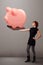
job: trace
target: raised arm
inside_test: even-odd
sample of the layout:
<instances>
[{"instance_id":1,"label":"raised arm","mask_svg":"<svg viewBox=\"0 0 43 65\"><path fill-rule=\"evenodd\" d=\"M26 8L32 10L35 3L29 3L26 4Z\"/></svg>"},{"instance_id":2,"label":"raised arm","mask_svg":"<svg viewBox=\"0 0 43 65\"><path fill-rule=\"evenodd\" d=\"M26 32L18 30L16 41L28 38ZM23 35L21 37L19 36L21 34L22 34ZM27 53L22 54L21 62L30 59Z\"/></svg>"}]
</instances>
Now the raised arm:
<instances>
[{"instance_id":1,"label":"raised arm","mask_svg":"<svg viewBox=\"0 0 43 65\"><path fill-rule=\"evenodd\" d=\"M38 30L35 38L32 38L38 40L41 36L41 34L39 30Z\"/></svg>"},{"instance_id":2,"label":"raised arm","mask_svg":"<svg viewBox=\"0 0 43 65\"><path fill-rule=\"evenodd\" d=\"M22 29L18 31L22 31L25 32L31 30L28 28L26 29Z\"/></svg>"}]
</instances>

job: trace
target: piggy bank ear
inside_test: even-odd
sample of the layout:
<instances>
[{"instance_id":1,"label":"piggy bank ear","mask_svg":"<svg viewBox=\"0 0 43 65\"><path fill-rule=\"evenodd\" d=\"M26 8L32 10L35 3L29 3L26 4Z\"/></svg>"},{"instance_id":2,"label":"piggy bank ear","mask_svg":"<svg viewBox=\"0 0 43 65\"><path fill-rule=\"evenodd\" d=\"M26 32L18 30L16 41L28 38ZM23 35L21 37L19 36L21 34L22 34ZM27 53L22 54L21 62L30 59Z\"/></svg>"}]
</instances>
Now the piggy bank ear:
<instances>
[{"instance_id":1,"label":"piggy bank ear","mask_svg":"<svg viewBox=\"0 0 43 65\"><path fill-rule=\"evenodd\" d=\"M18 9L14 8L13 7L11 12L14 17L17 13L18 11Z\"/></svg>"},{"instance_id":2,"label":"piggy bank ear","mask_svg":"<svg viewBox=\"0 0 43 65\"><path fill-rule=\"evenodd\" d=\"M6 11L9 12L11 11L11 8L10 7L6 7Z\"/></svg>"}]
</instances>

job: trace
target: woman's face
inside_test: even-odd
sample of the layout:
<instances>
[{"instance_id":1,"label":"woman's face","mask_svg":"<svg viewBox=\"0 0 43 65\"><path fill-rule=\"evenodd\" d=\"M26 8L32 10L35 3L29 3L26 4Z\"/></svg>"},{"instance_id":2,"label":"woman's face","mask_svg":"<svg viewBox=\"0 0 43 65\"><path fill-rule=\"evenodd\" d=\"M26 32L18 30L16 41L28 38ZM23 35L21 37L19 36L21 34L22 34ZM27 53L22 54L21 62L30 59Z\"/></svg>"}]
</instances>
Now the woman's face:
<instances>
[{"instance_id":1,"label":"woman's face","mask_svg":"<svg viewBox=\"0 0 43 65\"><path fill-rule=\"evenodd\" d=\"M32 25L34 27L36 27L35 22L33 22Z\"/></svg>"}]
</instances>

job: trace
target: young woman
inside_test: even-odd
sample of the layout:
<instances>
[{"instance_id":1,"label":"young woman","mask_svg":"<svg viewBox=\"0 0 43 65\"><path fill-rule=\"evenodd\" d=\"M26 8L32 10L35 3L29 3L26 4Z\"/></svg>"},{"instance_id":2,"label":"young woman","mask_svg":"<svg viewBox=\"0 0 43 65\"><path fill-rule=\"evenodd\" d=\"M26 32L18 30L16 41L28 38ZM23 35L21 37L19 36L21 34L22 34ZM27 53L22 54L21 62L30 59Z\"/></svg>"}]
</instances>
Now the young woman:
<instances>
[{"instance_id":1,"label":"young woman","mask_svg":"<svg viewBox=\"0 0 43 65\"><path fill-rule=\"evenodd\" d=\"M30 62L30 47L32 47L33 57L33 61L31 62L35 62L36 58L35 52L35 48L36 40L38 40L41 36L41 34L38 28L38 22L37 21L33 21L32 23L32 27L27 29L23 29L19 31L29 31L30 33L30 34L27 45L27 60L24 62ZM37 33L37 37L36 35Z\"/></svg>"}]
</instances>

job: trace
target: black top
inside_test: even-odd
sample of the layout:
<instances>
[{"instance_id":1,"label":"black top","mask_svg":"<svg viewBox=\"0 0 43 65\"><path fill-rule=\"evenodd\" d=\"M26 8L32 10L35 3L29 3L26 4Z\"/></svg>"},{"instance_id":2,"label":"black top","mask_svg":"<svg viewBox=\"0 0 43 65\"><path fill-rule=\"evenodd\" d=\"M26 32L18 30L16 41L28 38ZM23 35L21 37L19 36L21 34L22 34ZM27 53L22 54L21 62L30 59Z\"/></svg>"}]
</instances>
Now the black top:
<instances>
[{"instance_id":1,"label":"black top","mask_svg":"<svg viewBox=\"0 0 43 65\"><path fill-rule=\"evenodd\" d=\"M39 28L34 27L36 28L33 27L31 28L30 29L30 34L28 42L28 44L35 45L35 40L33 38L33 36L34 38L37 33L38 29Z\"/></svg>"},{"instance_id":2,"label":"black top","mask_svg":"<svg viewBox=\"0 0 43 65\"><path fill-rule=\"evenodd\" d=\"M38 28L34 27L36 28L33 27L31 28L30 29L30 38L36 37L34 36L37 34Z\"/></svg>"}]
</instances>

